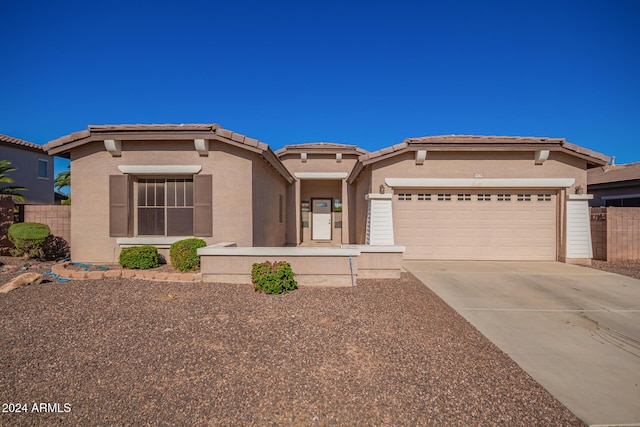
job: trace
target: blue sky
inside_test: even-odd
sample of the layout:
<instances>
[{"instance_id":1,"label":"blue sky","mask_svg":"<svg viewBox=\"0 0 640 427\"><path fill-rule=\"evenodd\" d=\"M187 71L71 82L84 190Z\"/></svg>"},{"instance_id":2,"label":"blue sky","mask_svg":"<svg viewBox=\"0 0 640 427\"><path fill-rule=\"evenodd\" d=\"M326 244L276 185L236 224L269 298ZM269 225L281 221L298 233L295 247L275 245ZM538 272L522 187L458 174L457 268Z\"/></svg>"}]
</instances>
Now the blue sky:
<instances>
[{"instance_id":1,"label":"blue sky","mask_svg":"<svg viewBox=\"0 0 640 427\"><path fill-rule=\"evenodd\" d=\"M0 133L42 144L93 124L148 123L217 123L226 128L262 140L276 149L286 144L325 141L354 144L371 151L400 142L406 137L447 134L510 135L564 137L576 144L616 157L617 164L640 160L640 1L382 1L372 0L176 2L156 1L4 1L0 1L0 48L4 60L0 76Z\"/></svg>"}]
</instances>

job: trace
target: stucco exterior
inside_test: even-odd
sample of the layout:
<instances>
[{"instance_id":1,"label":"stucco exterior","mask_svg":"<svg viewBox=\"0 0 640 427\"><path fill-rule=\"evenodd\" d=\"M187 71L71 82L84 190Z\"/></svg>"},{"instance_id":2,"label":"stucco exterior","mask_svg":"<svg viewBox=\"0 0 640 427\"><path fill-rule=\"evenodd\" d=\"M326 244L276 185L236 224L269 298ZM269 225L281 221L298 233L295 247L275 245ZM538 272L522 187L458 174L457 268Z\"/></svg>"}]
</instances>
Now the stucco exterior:
<instances>
[{"instance_id":1,"label":"stucco exterior","mask_svg":"<svg viewBox=\"0 0 640 427\"><path fill-rule=\"evenodd\" d=\"M194 205L202 199L202 178L211 176L210 200L210 225L194 220L194 235L200 234L207 243L232 242L241 247L376 245L405 245L409 254L424 254L417 249L438 226L437 221L424 221L424 215L435 215L441 205L435 197L428 210L399 211L400 203L418 195L448 193L462 203L466 201L467 221L458 229L449 221L454 240L447 240L448 250L440 254L432 247L428 256L457 257L455 236L459 235L461 245L467 245L475 227L489 227L480 234L492 246L493 238L512 239L499 251L482 251L483 260L509 255L508 247L518 247L517 237L524 240L519 256L527 257L526 246L545 241L546 248L535 259L567 260L576 251L576 242L567 243L567 229L582 231L566 213L567 199L586 190L588 168L605 165L608 160L605 156L571 144L562 139L506 137L449 136L407 139L402 143L374 152L343 144L317 143L290 145L273 153L266 144L213 125L99 125L46 144L50 154L70 156L74 197L72 208L72 256L79 261L115 262L122 247L154 239L138 235L136 227L136 187L140 177L194 176ZM127 175L130 188L129 217L119 217L134 224L114 232L114 206L110 199L110 177ZM318 218L330 219L330 234L314 233L314 200L328 200ZM513 196L513 209L505 209L505 204L483 204L479 220L473 220L475 205L485 199L495 202L499 192ZM166 250L171 241L183 236L159 236L154 244ZM529 215L525 205L515 206L517 196L526 199L538 217ZM478 256L470 248L461 246L460 253L468 257ZM370 255L367 262L381 263L385 255ZM401 229L416 231L403 234L401 243L393 240ZM220 261L207 260L206 265L219 265ZM144 167L153 167L154 174L146 173ZM583 201L573 198L574 205Z\"/></svg>"},{"instance_id":2,"label":"stucco exterior","mask_svg":"<svg viewBox=\"0 0 640 427\"><path fill-rule=\"evenodd\" d=\"M197 175L205 176L210 175L212 184L211 227L212 232L207 236L198 236L210 244L222 241L232 241L241 246L277 246L286 244L286 212L282 211L282 222L279 221L280 199L282 195L282 209L286 209L286 197L291 177L279 173L261 156L268 155L275 159L272 152L250 146L246 148L236 141L222 137L209 140L207 152L203 154L195 150L193 135L186 138L169 134L161 138L155 134L153 139L140 139L140 133L131 133L131 140L125 132L119 136L119 152L115 155L106 149L103 137L89 135L89 140L65 152L71 158L71 183L74 193L74 200L71 206L72 212L71 246L73 260L110 263L117 262L122 247L151 242L158 246L163 254L168 255L167 249L172 241L193 236L153 237L139 235L136 225L136 179L165 177L190 178L189 173L175 173L169 172L148 174L126 173L126 167L135 168L151 166L162 169L168 167L198 167ZM127 236L110 236L109 176L130 175L130 219L132 226Z\"/></svg>"},{"instance_id":3,"label":"stucco exterior","mask_svg":"<svg viewBox=\"0 0 640 427\"><path fill-rule=\"evenodd\" d=\"M24 187L28 189L22 193L25 198L26 203L35 204L54 204L54 159L41 146L25 141L3 135L0 135L0 160L9 160L12 166L18 168L9 174L9 177L13 179L14 183L6 185ZM45 169L40 170L41 162ZM46 171L46 173L40 173Z\"/></svg>"}]
</instances>

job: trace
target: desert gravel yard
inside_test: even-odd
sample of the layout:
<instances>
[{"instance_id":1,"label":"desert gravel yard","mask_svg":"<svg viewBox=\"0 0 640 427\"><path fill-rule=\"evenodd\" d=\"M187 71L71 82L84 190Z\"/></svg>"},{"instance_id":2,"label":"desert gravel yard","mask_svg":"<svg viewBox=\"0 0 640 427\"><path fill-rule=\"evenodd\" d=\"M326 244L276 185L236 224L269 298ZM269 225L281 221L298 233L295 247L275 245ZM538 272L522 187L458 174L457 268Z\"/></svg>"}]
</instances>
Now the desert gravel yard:
<instances>
[{"instance_id":1,"label":"desert gravel yard","mask_svg":"<svg viewBox=\"0 0 640 427\"><path fill-rule=\"evenodd\" d=\"M84 280L65 283L46 282L0 295L0 393L2 404L27 404L27 413L0 414L0 425L342 425L346 426L375 425L582 425L580 421L483 336L414 277L406 273L400 280L362 280L354 288L302 288L286 295L271 296L255 293L249 285L156 282L131 279ZM55 413L33 412L33 403L50 403Z\"/></svg>"}]
</instances>

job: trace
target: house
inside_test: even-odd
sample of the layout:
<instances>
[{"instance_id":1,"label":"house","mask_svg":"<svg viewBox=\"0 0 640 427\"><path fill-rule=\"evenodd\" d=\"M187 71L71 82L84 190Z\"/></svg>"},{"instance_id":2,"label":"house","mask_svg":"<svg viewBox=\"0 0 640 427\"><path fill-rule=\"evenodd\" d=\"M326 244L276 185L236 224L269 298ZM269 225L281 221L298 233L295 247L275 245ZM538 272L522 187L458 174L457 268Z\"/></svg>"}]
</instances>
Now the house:
<instances>
[{"instance_id":1,"label":"house","mask_svg":"<svg viewBox=\"0 0 640 427\"><path fill-rule=\"evenodd\" d=\"M320 254L319 248L361 246L367 250L402 247L405 259L496 260L540 260L588 263L592 255L589 234L588 196L579 191L587 186L587 169L605 165L610 158L557 138L540 138L448 135L406 139L402 143L370 153L353 145L323 143L287 145L274 153L266 144L213 124L177 125L118 125L96 126L49 142L45 147L50 154L70 158L73 194L71 243L73 259L80 261L115 262L122 247L152 243L165 251L172 242L191 236L201 237L210 245L228 241L240 248L275 247L311 248L310 254ZM223 249L211 249L207 254L214 255Z\"/></svg>"},{"instance_id":2,"label":"house","mask_svg":"<svg viewBox=\"0 0 640 427\"><path fill-rule=\"evenodd\" d=\"M54 204L54 164L53 157L47 154L42 146L29 142L8 136L0 134L0 160L9 160L12 166L18 168L8 176L13 179L14 183L9 185L24 187L29 190L22 193L25 197L26 202L32 204Z\"/></svg>"},{"instance_id":3,"label":"house","mask_svg":"<svg viewBox=\"0 0 640 427\"><path fill-rule=\"evenodd\" d=\"M588 177L587 186L588 192L594 196L590 203L591 207L640 207L640 162L616 165L606 165L594 168L588 170Z\"/></svg>"}]
</instances>

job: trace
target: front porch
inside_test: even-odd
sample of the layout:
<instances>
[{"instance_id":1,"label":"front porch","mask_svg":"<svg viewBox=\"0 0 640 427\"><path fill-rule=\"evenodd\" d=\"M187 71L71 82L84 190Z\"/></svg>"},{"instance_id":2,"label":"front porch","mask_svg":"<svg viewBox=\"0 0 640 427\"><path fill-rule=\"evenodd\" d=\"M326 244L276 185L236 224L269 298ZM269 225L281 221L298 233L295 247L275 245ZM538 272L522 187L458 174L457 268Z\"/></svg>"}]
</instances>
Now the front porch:
<instances>
[{"instance_id":1,"label":"front porch","mask_svg":"<svg viewBox=\"0 0 640 427\"><path fill-rule=\"evenodd\" d=\"M201 259L202 280L206 282L235 283L251 284L251 269L253 264L268 261L286 261L291 265L299 285L308 286L355 286L357 278L399 278L402 267L402 258L405 248L400 246L343 245L339 247L236 247L234 243L226 242L197 249Z\"/></svg>"}]
</instances>

